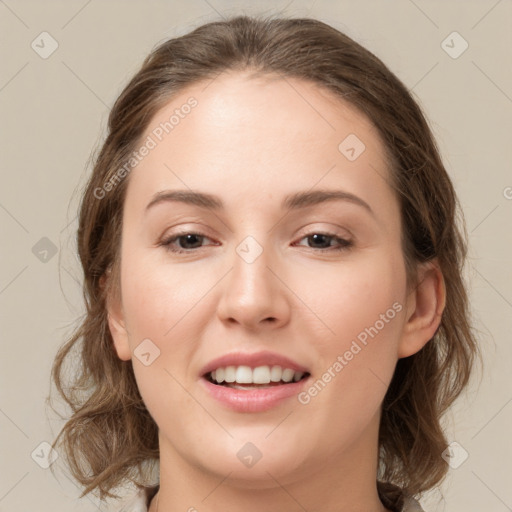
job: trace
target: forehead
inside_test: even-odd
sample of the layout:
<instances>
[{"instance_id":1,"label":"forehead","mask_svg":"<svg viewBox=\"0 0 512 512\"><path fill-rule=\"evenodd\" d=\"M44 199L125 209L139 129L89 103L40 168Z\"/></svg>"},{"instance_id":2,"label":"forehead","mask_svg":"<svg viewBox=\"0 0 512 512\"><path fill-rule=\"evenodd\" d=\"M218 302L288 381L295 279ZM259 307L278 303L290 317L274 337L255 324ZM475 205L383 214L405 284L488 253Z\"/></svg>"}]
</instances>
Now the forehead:
<instances>
[{"instance_id":1,"label":"forehead","mask_svg":"<svg viewBox=\"0 0 512 512\"><path fill-rule=\"evenodd\" d=\"M265 76L252 77L247 73L223 73L215 79L193 84L178 94L151 119L141 141L151 141L152 148L130 173L126 202L142 208L156 191L170 188L206 190L241 204L247 198L261 196L272 197L298 189L311 188L321 181L322 187L345 185L352 192L367 188L370 181L377 188L386 186L387 166L384 147L376 129L367 117L331 92L313 83L289 77Z\"/></svg>"}]
</instances>

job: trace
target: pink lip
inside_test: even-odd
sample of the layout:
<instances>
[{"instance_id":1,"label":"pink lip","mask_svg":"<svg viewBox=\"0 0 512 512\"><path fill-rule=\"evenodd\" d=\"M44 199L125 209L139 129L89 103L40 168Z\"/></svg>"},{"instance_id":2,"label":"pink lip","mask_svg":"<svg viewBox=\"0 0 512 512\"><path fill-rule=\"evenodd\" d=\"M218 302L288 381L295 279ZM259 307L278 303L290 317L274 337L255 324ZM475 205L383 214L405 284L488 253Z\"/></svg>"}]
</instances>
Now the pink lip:
<instances>
[{"instance_id":1,"label":"pink lip","mask_svg":"<svg viewBox=\"0 0 512 512\"><path fill-rule=\"evenodd\" d=\"M199 376L203 376L220 367L235 366L239 366L244 365L253 368L266 365L271 366L280 365L283 369L288 368L305 373L308 372L308 369L285 356L268 351L261 351L256 353L244 353L238 352L224 355L211 361L202 368Z\"/></svg>"},{"instance_id":2,"label":"pink lip","mask_svg":"<svg viewBox=\"0 0 512 512\"><path fill-rule=\"evenodd\" d=\"M296 395L302 390L311 377L309 376L297 382L293 382L285 384L280 384L269 388L246 390L240 390L214 384L204 377L200 379L201 384L211 396L231 409L238 412L260 412L268 410L276 406L286 399Z\"/></svg>"}]
</instances>

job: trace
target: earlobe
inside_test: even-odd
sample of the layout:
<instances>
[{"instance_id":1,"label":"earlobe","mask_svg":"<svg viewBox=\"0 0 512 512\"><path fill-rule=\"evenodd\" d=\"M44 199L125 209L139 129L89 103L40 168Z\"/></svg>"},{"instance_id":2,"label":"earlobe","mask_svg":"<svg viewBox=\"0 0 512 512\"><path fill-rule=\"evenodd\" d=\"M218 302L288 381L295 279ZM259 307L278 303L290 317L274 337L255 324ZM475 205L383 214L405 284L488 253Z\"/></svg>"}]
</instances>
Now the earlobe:
<instances>
[{"instance_id":1,"label":"earlobe","mask_svg":"<svg viewBox=\"0 0 512 512\"><path fill-rule=\"evenodd\" d=\"M117 354L120 359L126 361L130 360L132 356L129 344L128 334L125 323L123 310L120 299L114 297L112 291L109 289L107 293L106 304L108 324Z\"/></svg>"},{"instance_id":2,"label":"earlobe","mask_svg":"<svg viewBox=\"0 0 512 512\"><path fill-rule=\"evenodd\" d=\"M409 293L406 309L407 313L398 350L398 357L402 358L410 356L422 349L425 344L432 339L440 324L446 301L446 293L444 279L437 261L434 260L422 265L418 272L418 285Z\"/></svg>"},{"instance_id":3,"label":"earlobe","mask_svg":"<svg viewBox=\"0 0 512 512\"><path fill-rule=\"evenodd\" d=\"M129 346L127 332L124 324L110 313L107 313L109 327L114 344L118 357L122 360L127 361L131 359L131 352Z\"/></svg>"}]
</instances>

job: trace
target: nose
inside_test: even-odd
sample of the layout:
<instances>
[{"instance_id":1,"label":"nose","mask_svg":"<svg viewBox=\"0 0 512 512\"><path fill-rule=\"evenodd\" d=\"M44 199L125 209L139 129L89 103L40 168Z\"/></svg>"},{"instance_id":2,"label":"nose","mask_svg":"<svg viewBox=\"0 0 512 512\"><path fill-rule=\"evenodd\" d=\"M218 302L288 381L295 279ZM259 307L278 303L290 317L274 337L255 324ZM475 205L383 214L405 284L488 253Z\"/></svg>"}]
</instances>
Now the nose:
<instances>
[{"instance_id":1,"label":"nose","mask_svg":"<svg viewBox=\"0 0 512 512\"><path fill-rule=\"evenodd\" d=\"M233 268L223 283L222 295L218 303L217 312L220 319L225 323L238 324L249 330L254 331L260 329L273 329L284 326L289 322L291 309L290 301L291 293L285 285L285 281L278 271L279 266L275 259L271 258L271 250L264 249L260 255L252 262L235 252L233 259Z\"/></svg>"}]
</instances>

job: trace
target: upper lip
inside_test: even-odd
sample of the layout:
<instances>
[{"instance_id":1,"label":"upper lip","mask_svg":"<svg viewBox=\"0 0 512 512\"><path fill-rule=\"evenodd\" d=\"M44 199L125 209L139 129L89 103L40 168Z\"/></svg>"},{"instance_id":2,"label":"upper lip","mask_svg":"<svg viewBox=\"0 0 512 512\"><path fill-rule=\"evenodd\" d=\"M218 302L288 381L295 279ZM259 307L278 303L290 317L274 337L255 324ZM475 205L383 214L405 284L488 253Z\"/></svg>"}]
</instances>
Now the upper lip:
<instances>
[{"instance_id":1,"label":"upper lip","mask_svg":"<svg viewBox=\"0 0 512 512\"><path fill-rule=\"evenodd\" d=\"M224 368L228 366L239 366L244 365L253 368L260 366L273 366L278 365L283 368L289 368L295 371L304 373L308 372L307 368L287 357L279 354L268 351L259 351L261 352L247 353L238 352L226 354L211 361L204 366L201 371L201 377L219 368Z\"/></svg>"}]
</instances>

